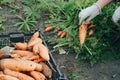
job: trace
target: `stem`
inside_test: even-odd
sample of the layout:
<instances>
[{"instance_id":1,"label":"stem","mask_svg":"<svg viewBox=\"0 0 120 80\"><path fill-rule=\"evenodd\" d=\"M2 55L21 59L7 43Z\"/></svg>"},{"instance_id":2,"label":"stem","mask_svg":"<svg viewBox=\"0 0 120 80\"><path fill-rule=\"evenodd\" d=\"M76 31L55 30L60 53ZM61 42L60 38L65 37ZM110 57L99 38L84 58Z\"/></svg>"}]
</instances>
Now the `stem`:
<instances>
[{"instance_id":1,"label":"stem","mask_svg":"<svg viewBox=\"0 0 120 80\"><path fill-rule=\"evenodd\" d=\"M91 56L93 54L88 47L84 44L84 46L90 54Z\"/></svg>"}]
</instances>

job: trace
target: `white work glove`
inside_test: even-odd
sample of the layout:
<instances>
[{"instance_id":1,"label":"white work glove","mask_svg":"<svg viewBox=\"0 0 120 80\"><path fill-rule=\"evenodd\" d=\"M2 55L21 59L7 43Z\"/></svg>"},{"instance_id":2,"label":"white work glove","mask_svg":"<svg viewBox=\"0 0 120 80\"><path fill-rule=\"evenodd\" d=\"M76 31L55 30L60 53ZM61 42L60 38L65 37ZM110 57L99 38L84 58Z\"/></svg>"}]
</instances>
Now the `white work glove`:
<instances>
[{"instance_id":1,"label":"white work glove","mask_svg":"<svg viewBox=\"0 0 120 80\"><path fill-rule=\"evenodd\" d=\"M101 13L101 9L98 4L94 3L96 4L94 4L91 6L87 8L82 10L79 14L79 25L81 25L83 23L91 20Z\"/></svg>"},{"instance_id":2,"label":"white work glove","mask_svg":"<svg viewBox=\"0 0 120 80\"><path fill-rule=\"evenodd\" d=\"M115 11L112 17L112 19L115 24L120 27L120 7L118 7Z\"/></svg>"}]
</instances>

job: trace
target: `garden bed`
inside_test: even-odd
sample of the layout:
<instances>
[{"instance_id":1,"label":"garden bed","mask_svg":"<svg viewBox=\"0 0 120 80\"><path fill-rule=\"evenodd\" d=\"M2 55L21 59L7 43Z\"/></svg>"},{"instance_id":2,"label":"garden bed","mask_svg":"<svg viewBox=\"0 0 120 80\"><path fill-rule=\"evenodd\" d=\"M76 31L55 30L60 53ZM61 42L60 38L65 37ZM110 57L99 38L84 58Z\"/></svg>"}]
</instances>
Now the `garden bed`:
<instances>
[{"instance_id":1,"label":"garden bed","mask_svg":"<svg viewBox=\"0 0 120 80\"><path fill-rule=\"evenodd\" d=\"M45 28L49 25L51 25L52 24L46 24L46 17L49 19L48 16L50 15L46 14L40 14L35 20L36 22L34 23L36 27L31 27L30 31L26 31L30 29L28 29L24 32L26 33L33 32L37 29L39 28L41 33L44 37L49 49L51 53L55 59L56 63L58 64L60 69L62 73L66 75L68 80L120 80L120 62L119 57L120 59L119 51L120 53L119 45L117 45L119 41L119 31L115 30L113 30L113 34L114 33L112 36L108 36L110 35L108 32L115 28L114 27L109 29L107 24L105 25L103 24L109 22L104 17L104 15L101 16L95 19L95 24L103 29L103 31L101 30L99 31L100 28L96 28L96 32L97 31L95 35L99 38L100 37L104 39L100 39L107 42L107 41L111 42L116 39L114 47L115 46L118 46L118 48L114 49L119 53L116 53L115 51L115 55L112 55L111 53L113 48L106 48L106 45L109 46L105 43L100 43L94 47L98 47L98 45L100 45L97 51L104 52L103 50L107 50L109 51L106 51L106 55L102 56L103 57L99 60L97 61L93 59L97 59L96 58L101 56L101 54L95 55L97 57L91 56L93 57L86 57L86 56L83 58L88 58L88 60L84 61L83 61L76 59L75 60L76 54L74 51L69 53L67 50L69 51L70 48L66 47L59 47L66 51L66 53L62 54L60 53L59 48L54 48L54 45L55 47L57 43L53 40L54 41L49 40L50 38L52 39L59 39L56 36L57 33L54 31L48 32L44 32ZM0 16L2 17L0 20L0 25L2 22L2 27L0 27L0 34L4 34L3 35L9 32L21 32L25 30L21 30L23 29L18 30L19 26L15 26L15 24L21 21L16 14L22 16L26 21L26 14L23 15L23 11L22 13L23 7L21 1L17 0L19 3L14 4L14 3L8 3L4 5L2 5L0 4L1 9L0 10ZM65 26L62 26L63 30L68 31L69 31L71 25L67 25L68 29L69 30L65 29ZM109 57L110 60L108 61L103 59L107 57ZM93 66L91 66L90 61L91 60L93 60ZM58 23L54 23L55 27L56 29L58 25L55 25ZM112 59L114 56L117 57L117 61L116 59ZM59 13L59 11L58 10L58 14L61 14L63 17L63 13ZM101 22L98 22L97 24L98 19L101 19ZM73 30L77 28L78 27L74 26ZM93 39L98 40L96 37L93 37ZM109 25L114 26L111 22ZM108 14L107 18L110 19L109 16ZM73 34L74 32L76 37L76 34L74 30L73 32ZM75 36L71 34L72 38ZM86 51L84 53L90 54ZM104 20L102 19L101 18L101 17L105 19ZM8 5L11 4L12 4L12 6ZM14 2L14 0L10 0L12 1ZM55 18L53 17L53 19L57 19ZM74 39L77 40L78 38ZM107 13L108 12L104 13L107 14ZM39 14L38 12L37 16ZM47 21L47 22L48 23L50 22ZM28 1L30 0L25 0ZM70 21L66 22L67 23ZM88 41L89 44L89 39ZM101 46L103 45L104 47ZM110 12L109 14L111 14ZM114 40L113 38L114 36ZM69 39L71 39L70 37ZM90 39L92 38L88 38ZM2 40L1 38L0 40ZM101 60L102 58L102 62ZM18 6L15 6L16 5ZM69 12L68 13L69 15ZM40 17L42 18L39 18ZM34 19L33 20L34 22ZM101 25L102 24L104 25ZM54 37L55 35L55 38ZM118 54L118 57L117 55ZM81 55L80 56L81 58Z\"/></svg>"}]
</instances>

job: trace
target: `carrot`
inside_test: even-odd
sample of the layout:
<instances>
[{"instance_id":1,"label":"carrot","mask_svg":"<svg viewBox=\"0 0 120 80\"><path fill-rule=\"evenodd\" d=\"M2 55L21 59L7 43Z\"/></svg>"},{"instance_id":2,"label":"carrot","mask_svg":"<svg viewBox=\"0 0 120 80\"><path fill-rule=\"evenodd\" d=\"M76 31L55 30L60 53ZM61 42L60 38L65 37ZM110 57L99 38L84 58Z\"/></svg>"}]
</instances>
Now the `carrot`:
<instances>
[{"instance_id":1,"label":"carrot","mask_svg":"<svg viewBox=\"0 0 120 80\"><path fill-rule=\"evenodd\" d=\"M94 30L91 29L88 34L90 36L92 36L94 34Z\"/></svg>"},{"instance_id":2,"label":"carrot","mask_svg":"<svg viewBox=\"0 0 120 80\"><path fill-rule=\"evenodd\" d=\"M53 30L54 29L53 26L48 26L50 27L45 28L45 32L49 32Z\"/></svg>"},{"instance_id":3,"label":"carrot","mask_svg":"<svg viewBox=\"0 0 120 80\"><path fill-rule=\"evenodd\" d=\"M21 50L26 50L28 45L27 44L26 42L22 43L23 42L19 42L15 43L15 48Z\"/></svg>"},{"instance_id":4,"label":"carrot","mask_svg":"<svg viewBox=\"0 0 120 80\"><path fill-rule=\"evenodd\" d=\"M45 45L41 44L39 46L39 54L44 60L49 61L50 59L48 51L48 49Z\"/></svg>"},{"instance_id":5,"label":"carrot","mask_svg":"<svg viewBox=\"0 0 120 80\"><path fill-rule=\"evenodd\" d=\"M39 37L39 32L35 32L32 36L28 42L28 43L32 41L34 39Z\"/></svg>"},{"instance_id":6,"label":"carrot","mask_svg":"<svg viewBox=\"0 0 120 80\"><path fill-rule=\"evenodd\" d=\"M52 77L52 70L48 67L49 66L44 63L45 62L40 62L40 63L43 67L42 73L47 77L50 78Z\"/></svg>"},{"instance_id":7,"label":"carrot","mask_svg":"<svg viewBox=\"0 0 120 80\"><path fill-rule=\"evenodd\" d=\"M32 60L37 63L45 61L45 59L41 58L37 58L39 59Z\"/></svg>"},{"instance_id":8,"label":"carrot","mask_svg":"<svg viewBox=\"0 0 120 80\"><path fill-rule=\"evenodd\" d=\"M27 59L30 60L35 60L40 58L40 56L38 55L33 55L35 56L31 56L31 57Z\"/></svg>"},{"instance_id":9,"label":"carrot","mask_svg":"<svg viewBox=\"0 0 120 80\"><path fill-rule=\"evenodd\" d=\"M42 45L40 43L36 43L33 47L33 52L36 54L40 53L39 52L39 45Z\"/></svg>"},{"instance_id":10,"label":"carrot","mask_svg":"<svg viewBox=\"0 0 120 80\"><path fill-rule=\"evenodd\" d=\"M32 61L36 66L35 70L38 71L42 71L43 69L42 65L38 63Z\"/></svg>"},{"instance_id":11,"label":"carrot","mask_svg":"<svg viewBox=\"0 0 120 80\"><path fill-rule=\"evenodd\" d=\"M60 38L62 38L66 37L67 33L68 32L63 32L60 36Z\"/></svg>"},{"instance_id":12,"label":"carrot","mask_svg":"<svg viewBox=\"0 0 120 80\"><path fill-rule=\"evenodd\" d=\"M20 80L18 78L7 75L2 74L1 76L0 74L0 80Z\"/></svg>"},{"instance_id":13,"label":"carrot","mask_svg":"<svg viewBox=\"0 0 120 80\"><path fill-rule=\"evenodd\" d=\"M12 51L16 48L12 47L6 46L0 49L0 58L2 58L7 57L11 55L11 51Z\"/></svg>"},{"instance_id":14,"label":"carrot","mask_svg":"<svg viewBox=\"0 0 120 80\"><path fill-rule=\"evenodd\" d=\"M45 80L45 76L40 72L35 71L31 71L30 74L35 80Z\"/></svg>"},{"instance_id":15,"label":"carrot","mask_svg":"<svg viewBox=\"0 0 120 80\"><path fill-rule=\"evenodd\" d=\"M3 74L3 71L0 71L0 75Z\"/></svg>"},{"instance_id":16,"label":"carrot","mask_svg":"<svg viewBox=\"0 0 120 80\"><path fill-rule=\"evenodd\" d=\"M12 54L18 54L19 56L28 58L34 56L34 53L29 51L19 50L14 50L13 49Z\"/></svg>"},{"instance_id":17,"label":"carrot","mask_svg":"<svg viewBox=\"0 0 120 80\"><path fill-rule=\"evenodd\" d=\"M18 78L20 80L35 80L33 78L27 75L20 72L17 72L6 68L5 70L4 68L4 74L12 76Z\"/></svg>"},{"instance_id":18,"label":"carrot","mask_svg":"<svg viewBox=\"0 0 120 80\"><path fill-rule=\"evenodd\" d=\"M60 37L63 32L61 31L60 30L57 34L58 37Z\"/></svg>"},{"instance_id":19,"label":"carrot","mask_svg":"<svg viewBox=\"0 0 120 80\"><path fill-rule=\"evenodd\" d=\"M88 27L85 23L83 26L82 24L79 28L79 37L81 46L83 46L84 43L86 38L87 32L87 27Z\"/></svg>"},{"instance_id":20,"label":"carrot","mask_svg":"<svg viewBox=\"0 0 120 80\"><path fill-rule=\"evenodd\" d=\"M36 69L36 63L32 61L19 59L18 60L12 59L4 59L0 60L0 69L2 69L2 70L6 68L16 71L32 71Z\"/></svg>"},{"instance_id":21,"label":"carrot","mask_svg":"<svg viewBox=\"0 0 120 80\"><path fill-rule=\"evenodd\" d=\"M38 38L33 39L31 42L28 43L28 47L33 46L38 43L42 43L42 39Z\"/></svg>"}]
</instances>

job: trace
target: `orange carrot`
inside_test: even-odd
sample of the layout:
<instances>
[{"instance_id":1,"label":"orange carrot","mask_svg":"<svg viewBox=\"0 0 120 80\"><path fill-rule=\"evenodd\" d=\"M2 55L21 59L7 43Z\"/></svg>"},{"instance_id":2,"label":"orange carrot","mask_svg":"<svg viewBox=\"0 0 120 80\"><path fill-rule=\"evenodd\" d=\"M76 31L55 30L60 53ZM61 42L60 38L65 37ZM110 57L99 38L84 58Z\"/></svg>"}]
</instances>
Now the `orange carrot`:
<instances>
[{"instance_id":1,"label":"orange carrot","mask_svg":"<svg viewBox=\"0 0 120 80\"><path fill-rule=\"evenodd\" d=\"M33 39L31 42L28 43L28 47L33 46L38 43L42 43L42 39L38 38Z\"/></svg>"},{"instance_id":2,"label":"orange carrot","mask_svg":"<svg viewBox=\"0 0 120 80\"><path fill-rule=\"evenodd\" d=\"M50 59L48 51L48 49L45 45L41 44L39 46L39 54L44 60L49 61Z\"/></svg>"},{"instance_id":3,"label":"orange carrot","mask_svg":"<svg viewBox=\"0 0 120 80\"><path fill-rule=\"evenodd\" d=\"M39 37L39 32L35 32L32 36L28 42L28 43L32 41L34 39Z\"/></svg>"},{"instance_id":4,"label":"orange carrot","mask_svg":"<svg viewBox=\"0 0 120 80\"><path fill-rule=\"evenodd\" d=\"M67 32L63 32L60 36L60 38L64 38L67 34Z\"/></svg>"},{"instance_id":5,"label":"orange carrot","mask_svg":"<svg viewBox=\"0 0 120 80\"><path fill-rule=\"evenodd\" d=\"M0 61L0 67L2 70L6 68L16 71L32 71L36 69L36 63L32 61L19 59L20 60L10 59L3 59L1 60Z\"/></svg>"},{"instance_id":6,"label":"orange carrot","mask_svg":"<svg viewBox=\"0 0 120 80\"><path fill-rule=\"evenodd\" d=\"M3 71L0 71L0 75L3 74Z\"/></svg>"},{"instance_id":7,"label":"orange carrot","mask_svg":"<svg viewBox=\"0 0 120 80\"><path fill-rule=\"evenodd\" d=\"M48 26L50 27L45 28L45 32L48 32L53 30L54 29L53 26Z\"/></svg>"},{"instance_id":8,"label":"orange carrot","mask_svg":"<svg viewBox=\"0 0 120 80\"><path fill-rule=\"evenodd\" d=\"M33 78L27 75L20 72L17 72L6 68L5 70L4 68L4 72L7 76L8 75L18 78L20 80L35 80Z\"/></svg>"},{"instance_id":9,"label":"orange carrot","mask_svg":"<svg viewBox=\"0 0 120 80\"><path fill-rule=\"evenodd\" d=\"M36 71L31 71L30 74L35 80L45 80L45 76L40 72Z\"/></svg>"},{"instance_id":10,"label":"orange carrot","mask_svg":"<svg viewBox=\"0 0 120 80\"><path fill-rule=\"evenodd\" d=\"M27 44L26 42L22 43L23 42L19 42L15 43L15 48L21 50L26 50L28 45Z\"/></svg>"},{"instance_id":11,"label":"orange carrot","mask_svg":"<svg viewBox=\"0 0 120 80\"><path fill-rule=\"evenodd\" d=\"M13 54L17 54L21 56L22 57L27 57L25 58L29 57L28 58L35 55L34 54L34 53L29 51L19 50L13 50L12 52Z\"/></svg>"},{"instance_id":12,"label":"orange carrot","mask_svg":"<svg viewBox=\"0 0 120 80\"><path fill-rule=\"evenodd\" d=\"M38 71L42 71L43 69L42 65L38 63L32 61L36 66L35 70Z\"/></svg>"},{"instance_id":13,"label":"orange carrot","mask_svg":"<svg viewBox=\"0 0 120 80\"><path fill-rule=\"evenodd\" d=\"M0 80L20 80L18 78L7 75L2 74L1 76L0 74Z\"/></svg>"},{"instance_id":14,"label":"orange carrot","mask_svg":"<svg viewBox=\"0 0 120 80\"><path fill-rule=\"evenodd\" d=\"M91 29L88 34L90 36L92 36L94 34L94 30Z\"/></svg>"},{"instance_id":15,"label":"orange carrot","mask_svg":"<svg viewBox=\"0 0 120 80\"><path fill-rule=\"evenodd\" d=\"M35 60L40 58L40 56L38 55L33 55L35 56L31 56L31 57L27 59L30 60Z\"/></svg>"},{"instance_id":16,"label":"orange carrot","mask_svg":"<svg viewBox=\"0 0 120 80\"><path fill-rule=\"evenodd\" d=\"M39 52L39 45L42 45L40 43L36 43L33 47L33 52L36 54L40 53Z\"/></svg>"},{"instance_id":17,"label":"orange carrot","mask_svg":"<svg viewBox=\"0 0 120 80\"><path fill-rule=\"evenodd\" d=\"M37 63L45 61L45 59L41 58L37 58L39 59L36 59L33 61Z\"/></svg>"},{"instance_id":18,"label":"orange carrot","mask_svg":"<svg viewBox=\"0 0 120 80\"><path fill-rule=\"evenodd\" d=\"M79 28L79 37L81 46L83 46L84 43L86 38L87 32L87 27L89 26L85 25L81 25Z\"/></svg>"},{"instance_id":19,"label":"orange carrot","mask_svg":"<svg viewBox=\"0 0 120 80\"><path fill-rule=\"evenodd\" d=\"M52 71L48 66L48 65L43 62L40 62L40 64L41 64L43 68L42 72L46 77L51 78L52 76Z\"/></svg>"},{"instance_id":20,"label":"orange carrot","mask_svg":"<svg viewBox=\"0 0 120 80\"><path fill-rule=\"evenodd\" d=\"M57 35L59 38L63 32L61 31L59 31Z\"/></svg>"}]
</instances>

